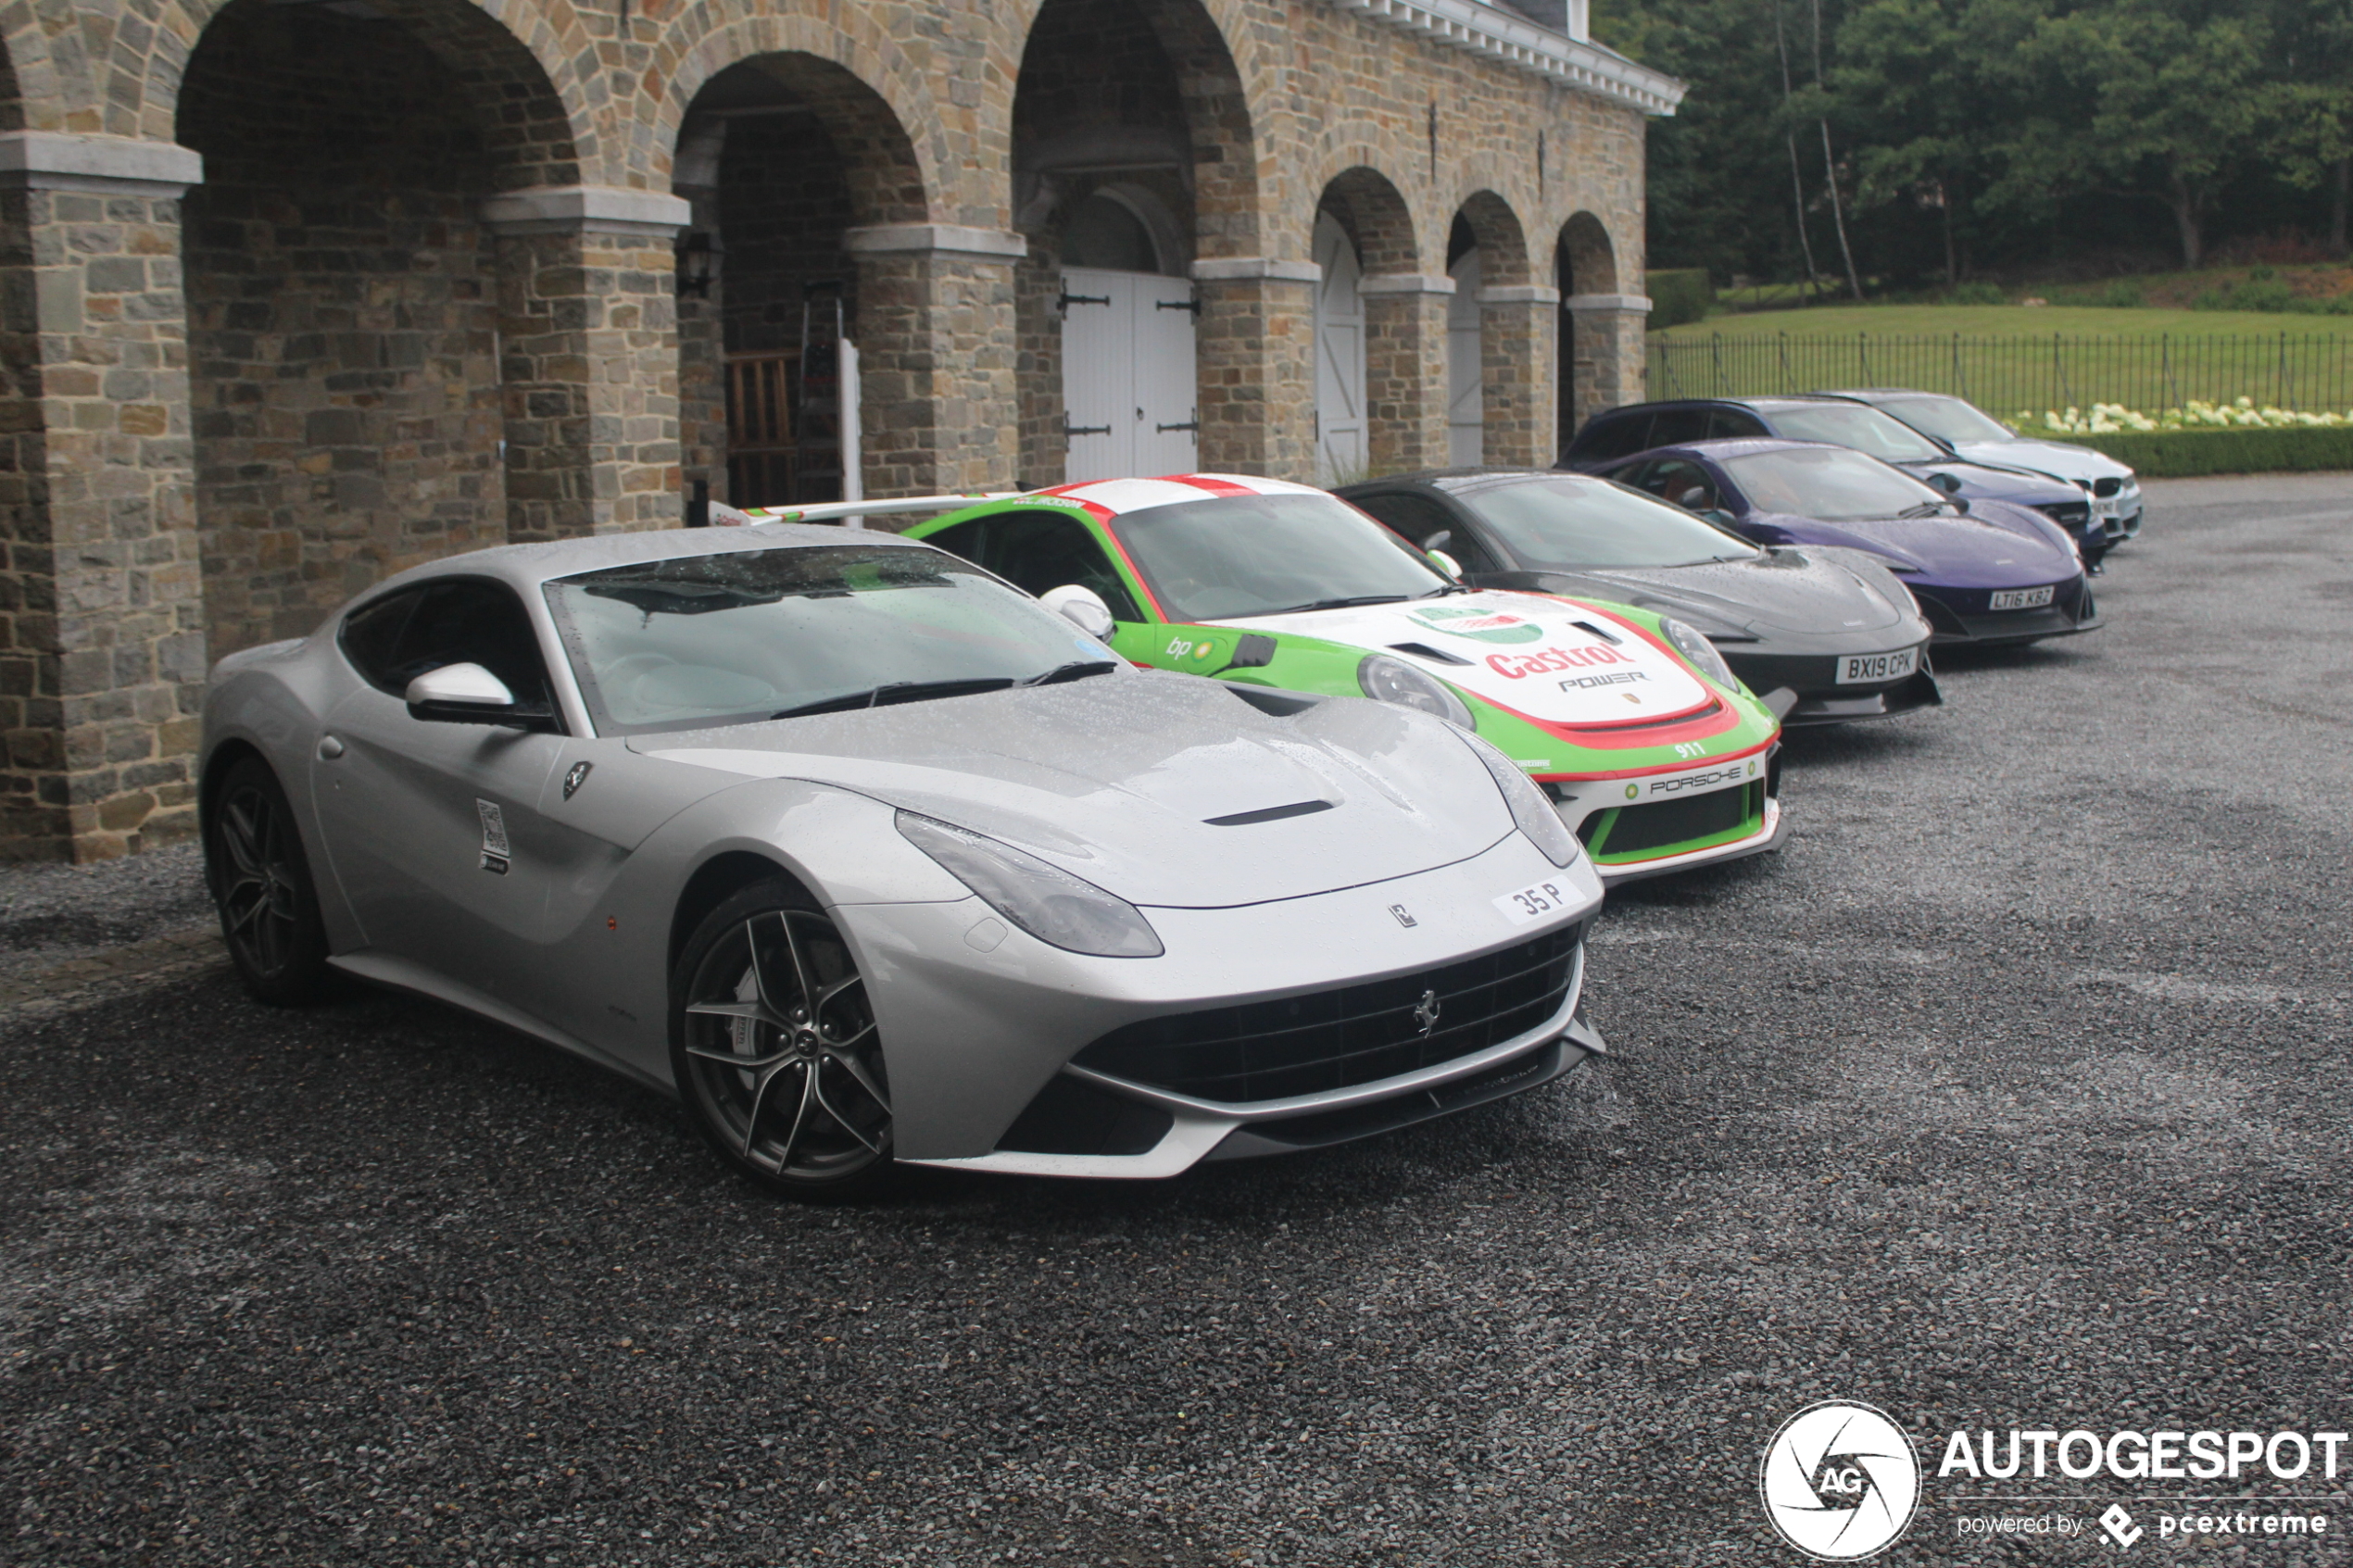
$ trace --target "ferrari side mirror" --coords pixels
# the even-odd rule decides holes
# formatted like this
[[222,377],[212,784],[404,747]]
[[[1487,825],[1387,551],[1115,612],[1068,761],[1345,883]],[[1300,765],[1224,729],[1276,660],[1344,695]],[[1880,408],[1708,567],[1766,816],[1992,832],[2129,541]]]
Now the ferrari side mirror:
[[1950,473],[1940,472],[1930,475],[1927,482],[1948,495],[1957,495],[1962,487],[1962,483],[1958,476]]
[[507,726],[524,729],[552,729],[552,717],[542,705],[519,705],[505,684],[481,665],[469,662],[445,666],[415,677],[406,689],[405,698],[410,717],[420,721]]
[[1107,641],[1113,634],[1115,622],[1102,598],[1092,589],[1078,584],[1065,584],[1048,591],[1040,599],[1041,604],[1099,641]]

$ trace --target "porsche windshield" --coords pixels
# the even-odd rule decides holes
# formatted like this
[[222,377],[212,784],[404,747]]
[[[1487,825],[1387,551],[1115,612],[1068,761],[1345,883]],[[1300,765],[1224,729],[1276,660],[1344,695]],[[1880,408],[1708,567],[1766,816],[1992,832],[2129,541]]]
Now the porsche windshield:
[[2008,442],[2017,439],[2012,431],[1961,399],[1944,396],[1919,396],[1887,400],[1881,408],[1907,425],[1948,444]]
[[1727,459],[1723,464],[1756,510],[1801,516],[1831,522],[1885,519],[1943,511],[1947,504],[1942,493],[1877,460],[1834,446],[1778,448]]
[[1049,611],[975,567],[935,549],[848,545],[700,555],[600,570],[546,583],[545,594],[599,734],[623,734],[713,726],[945,696],[1111,671],[1108,651]]
[[1789,439],[1828,442],[1851,448],[1891,462],[1932,461],[1946,455],[1941,447],[1907,425],[1875,408],[1859,404],[1828,403],[1775,405],[1768,409],[1776,433]]
[[1604,480],[1567,476],[1466,490],[1457,496],[1492,528],[1528,570],[1634,569],[1682,566],[1753,558],[1758,550],[1683,509]]
[[1120,517],[1110,525],[1171,622],[1195,622],[1409,599],[1450,591],[1449,582],[1392,533],[1352,507],[1327,495],[1232,495],[1155,508]]

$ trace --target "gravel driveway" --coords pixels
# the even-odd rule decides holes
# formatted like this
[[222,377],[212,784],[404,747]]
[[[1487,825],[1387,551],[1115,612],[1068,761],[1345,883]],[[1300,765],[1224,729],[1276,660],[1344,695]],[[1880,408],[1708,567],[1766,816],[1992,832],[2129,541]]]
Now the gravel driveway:
[[[526,1564],[1731,1564],[1791,1562],[1757,1502],[1758,1453],[1784,1418],[1818,1398],[1869,1399],[1910,1432],[1931,1471],[1919,1517],[1885,1562],[2076,1562],[2123,1557],[2103,1538],[1963,1537],[1970,1486],[1932,1474],[1954,1428],[2353,1428],[2347,926],[2353,694],[2353,477],[2152,483],[2148,532],[2100,580],[2108,629],[2065,644],[1949,663],[1944,709],[1790,743],[1793,839],[1779,857],[1612,895],[1588,992],[1617,1058],[1554,1090],[1354,1148],[1132,1187],[923,1174],[877,1208],[790,1208],[726,1178],[662,1100],[431,1004],[364,994],[308,1014],[250,1005],[217,960],[186,962],[195,865],[184,850],[123,867],[0,872],[0,979],[47,976],[127,941],[183,955],[143,978],[73,969],[79,1000],[16,1003],[0,1021],[0,1562],[33,1563]],[[2329,1535],[2191,1552],[2197,1562],[2353,1562],[2348,1452],[2337,1478],[2171,1488],[2319,1497]],[[2086,1520],[2133,1486],[2054,1479],[2009,1484]],[[2132,1556],[2182,1555],[2152,1528]]]

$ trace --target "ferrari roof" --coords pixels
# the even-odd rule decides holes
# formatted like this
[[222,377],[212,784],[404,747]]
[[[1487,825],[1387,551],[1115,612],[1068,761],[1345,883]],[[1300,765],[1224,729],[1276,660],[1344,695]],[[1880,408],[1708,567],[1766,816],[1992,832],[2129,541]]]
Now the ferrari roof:
[[441,575],[495,577],[526,591],[547,582],[600,569],[676,558],[754,550],[838,546],[925,548],[936,547],[881,530],[852,530],[838,526],[801,524],[761,524],[746,527],[648,531],[497,546],[446,558],[398,573],[377,585],[378,591]]
[[1262,477],[1202,473],[1144,478],[1087,481],[1052,487],[1035,494],[1078,502],[1101,519],[1221,496],[1283,495],[1321,495],[1324,492],[1308,485]]

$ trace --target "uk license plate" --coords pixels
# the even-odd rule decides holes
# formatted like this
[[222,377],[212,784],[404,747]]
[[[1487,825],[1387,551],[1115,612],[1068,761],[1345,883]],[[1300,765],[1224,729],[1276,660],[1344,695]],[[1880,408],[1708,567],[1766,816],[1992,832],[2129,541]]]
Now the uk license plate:
[[1990,596],[1990,609],[1996,611],[2033,608],[2050,605],[2055,597],[2056,584],[2032,588],[1995,591]]
[[1856,684],[1886,682],[1912,675],[1918,670],[1919,647],[1915,646],[1885,653],[1842,656],[1836,676],[1837,684]]
[[1541,882],[1496,897],[1492,901],[1513,925],[1518,926],[1557,912],[1567,906],[1572,896],[1564,882]]

